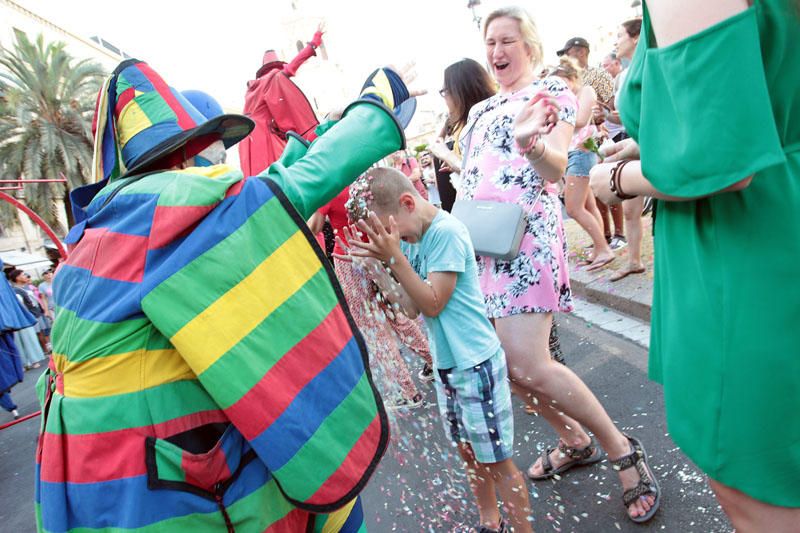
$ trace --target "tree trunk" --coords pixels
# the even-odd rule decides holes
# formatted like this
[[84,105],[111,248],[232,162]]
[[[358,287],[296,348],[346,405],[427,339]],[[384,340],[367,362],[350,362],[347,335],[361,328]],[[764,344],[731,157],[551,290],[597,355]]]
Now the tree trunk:
[[64,183],[63,185],[64,189],[64,195],[63,199],[67,220],[68,226],[67,231],[75,224],[72,208],[70,196],[70,190],[68,184]]

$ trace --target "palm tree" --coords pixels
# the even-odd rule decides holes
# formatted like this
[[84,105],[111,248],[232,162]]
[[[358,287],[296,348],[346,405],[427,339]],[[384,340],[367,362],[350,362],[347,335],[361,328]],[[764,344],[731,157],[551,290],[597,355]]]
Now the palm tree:
[[63,197],[69,223],[73,224],[68,194],[71,189],[86,184],[91,174],[93,141],[91,127],[95,101],[105,72],[100,65],[88,59],[76,61],[66,52],[64,43],[45,43],[42,34],[33,43],[23,31],[15,30],[16,41],[13,50],[0,47],[0,93],[5,101],[0,107],[0,160],[5,168],[3,174],[15,178],[20,176],[26,179],[56,179],[63,175],[68,182],[64,185],[55,183],[25,184],[25,202],[57,231],[65,231],[57,216],[57,200]]

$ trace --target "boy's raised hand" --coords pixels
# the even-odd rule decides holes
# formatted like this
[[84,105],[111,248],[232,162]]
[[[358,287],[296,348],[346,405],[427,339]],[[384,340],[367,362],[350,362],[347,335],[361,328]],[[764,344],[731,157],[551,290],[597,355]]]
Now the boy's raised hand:
[[402,254],[400,247],[400,238],[398,229],[395,221],[393,217],[389,217],[389,228],[388,232],[374,212],[370,212],[368,219],[358,221],[357,226],[361,230],[367,235],[369,242],[365,243],[353,239],[350,243],[355,248],[351,248],[350,255],[357,257],[372,257],[386,263],[390,263],[400,257]]

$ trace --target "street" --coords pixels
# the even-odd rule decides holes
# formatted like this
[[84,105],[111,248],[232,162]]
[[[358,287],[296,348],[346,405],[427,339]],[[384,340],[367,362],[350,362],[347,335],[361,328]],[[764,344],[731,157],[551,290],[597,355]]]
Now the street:
[[[575,532],[658,531],[689,533],[727,532],[731,529],[716,503],[704,477],[675,446],[667,435],[660,386],[646,380],[646,351],[638,345],[618,337],[575,317],[560,317],[559,330],[567,362],[595,393],[622,430],[640,438],[650,456],[651,464],[663,491],[661,508],[655,519],[645,526],[634,524],[626,518],[617,477],[606,461],[590,467],[571,470],[560,480],[529,484],[535,529],[539,531]],[[392,442],[375,475],[363,493],[368,528],[370,532],[464,531],[477,524],[477,513],[456,453],[443,431],[432,385],[421,385],[429,404],[413,411],[389,413],[392,424]],[[34,530],[33,492],[35,439],[38,428],[38,417],[0,432],[0,525],[3,532],[24,533]],[[557,438],[542,419],[526,414],[518,402],[515,407],[515,461],[521,469],[527,468],[545,446],[554,446]],[[26,382],[12,390],[22,416],[38,409],[34,396],[35,379],[41,370],[26,373]],[[4,411],[0,416],[0,424],[11,418]]]

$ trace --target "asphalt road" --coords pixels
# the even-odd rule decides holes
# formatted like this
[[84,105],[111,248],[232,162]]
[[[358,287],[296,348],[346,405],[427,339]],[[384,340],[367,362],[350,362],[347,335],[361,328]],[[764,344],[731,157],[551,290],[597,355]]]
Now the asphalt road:
[[[597,328],[577,318],[560,320],[559,329],[568,363],[597,395],[619,427],[641,439],[651,458],[651,465],[664,492],[660,513],[646,526],[637,525],[627,520],[620,498],[621,492],[616,475],[605,461],[591,467],[569,471],[561,480],[529,484],[535,529],[539,532],[584,532],[588,533],[660,531],[687,533],[730,532],[731,528],[712,496],[705,478],[676,447],[667,434],[660,387],[646,379],[646,352],[640,346]],[[375,475],[363,493],[365,512],[370,532],[468,531],[477,521],[477,514],[457,455],[444,434],[431,385],[422,385],[428,405],[411,411],[392,413],[392,442]],[[0,530],[4,533],[24,533],[34,530],[33,491],[34,467],[33,459],[38,423],[36,418],[0,432]],[[520,468],[526,468],[545,446],[555,444],[556,436],[542,419],[527,415],[518,403],[515,407],[515,461]],[[12,391],[22,415],[38,410],[33,389],[39,370],[26,373],[26,381]],[[0,411],[0,425],[11,418],[9,414]]]
[[[574,317],[559,320],[559,331],[568,365],[586,382],[621,429],[639,438],[650,456],[650,462],[663,491],[661,508],[655,518],[647,525],[637,525],[627,519],[622,502],[618,477],[605,460],[594,466],[568,471],[561,480],[529,483],[534,527],[537,532],[578,532],[591,533],[660,531],[686,533],[731,532],[731,528],[709,489],[706,478],[673,443],[667,434],[661,385],[649,382],[646,375],[647,353],[642,347]],[[446,437],[435,404],[423,408],[393,415],[392,444],[364,493],[364,505],[370,532],[467,531],[479,521],[458,456]],[[525,414],[520,403],[515,403],[515,462],[521,470],[527,468],[546,446],[554,446],[558,438],[543,419]],[[428,402],[436,402],[432,387],[424,386]]]

